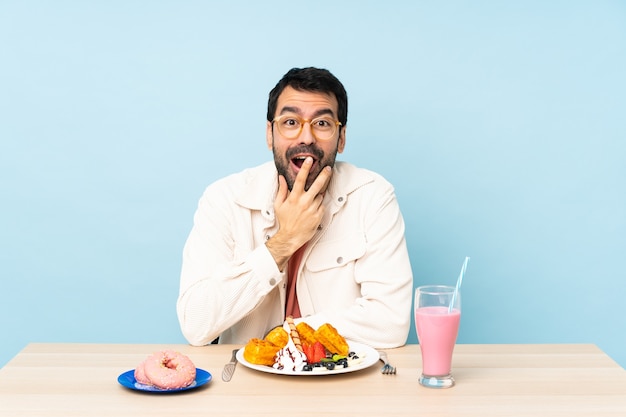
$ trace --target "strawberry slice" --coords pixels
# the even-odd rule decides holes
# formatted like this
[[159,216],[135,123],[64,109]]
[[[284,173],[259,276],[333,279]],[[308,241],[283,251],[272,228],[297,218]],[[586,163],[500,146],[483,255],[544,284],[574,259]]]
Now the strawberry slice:
[[326,357],[326,351],[323,345],[318,341],[316,341],[312,347],[312,358],[311,363],[316,363],[320,361],[324,358]]
[[302,352],[306,355],[308,364],[312,364],[317,363],[326,357],[326,350],[324,346],[318,340],[312,345],[306,343],[302,343]]
[[302,348],[303,352],[307,358],[307,361],[310,363],[315,363],[312,361],[313,357],[313,346],[306,343],[302,343]]

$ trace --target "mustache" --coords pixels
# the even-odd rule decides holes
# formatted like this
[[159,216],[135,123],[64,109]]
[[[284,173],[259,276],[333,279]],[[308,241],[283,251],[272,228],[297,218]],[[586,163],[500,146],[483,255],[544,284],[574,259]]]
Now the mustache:
[[322,160],[324,156],[324,151],[317,147],[313,145],[300,145],[295,147],[287,149],[286,155],[287,159],[291,159],[295,156],[302,153],[307,153],[312,155],[318,160]]

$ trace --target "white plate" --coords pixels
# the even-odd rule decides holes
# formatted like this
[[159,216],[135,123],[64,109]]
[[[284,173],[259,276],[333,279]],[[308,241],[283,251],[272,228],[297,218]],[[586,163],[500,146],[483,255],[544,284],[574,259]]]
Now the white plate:
[[358,371],[369,367],[376,363],[379,359],[379,353],[374,349],[366,345],[355,342],[348,341],[351,352],[355,352],[362,360],[359,364],[353,364],[347,368],[339,367],[333,370],[315,371],[297,371],[279,370],[269,366],[252,364],[247,361],[243,356],[244,348],[241,348],[236,355],[237,360],[243,365],[249,368],[262,372],[275,374],[299,376],[316,376],[340,374]]

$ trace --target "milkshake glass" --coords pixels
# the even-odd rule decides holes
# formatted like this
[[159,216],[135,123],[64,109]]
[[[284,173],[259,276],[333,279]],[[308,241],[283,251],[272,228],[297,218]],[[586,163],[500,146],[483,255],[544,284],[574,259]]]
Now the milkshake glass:
[[436,388],[451,388],[455,383],[451,373],[452,357],[460,322],[461,311],[460,292],[455,293],[455,288],[450,286],[436,285],[418,287],[415,291],[415,324],[422,357],[422,372],[419,378],[419,383],[425,387]]

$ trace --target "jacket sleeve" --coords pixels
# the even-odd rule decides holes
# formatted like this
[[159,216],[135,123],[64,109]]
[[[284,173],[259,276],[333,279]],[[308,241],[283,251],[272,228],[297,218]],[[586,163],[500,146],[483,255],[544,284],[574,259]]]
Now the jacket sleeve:
[[219,182],[207,188],[200,200],[194,218],[194,224],[185,244],[183,254],[179,295],[177,302],[177,313],[182,333],[191,345],[203,345],[208,344],[225,330],[241,320],[259,305],[267,295],[281,281],[281,274],[266,246],[262,244],[252,250],[236,250],[242,244],[238,241],[237,231],[241,226],[235,226],[235,217],[239,215],[238,223],[246,222],[241,217],[242,209],[234,204],[229,188]]

